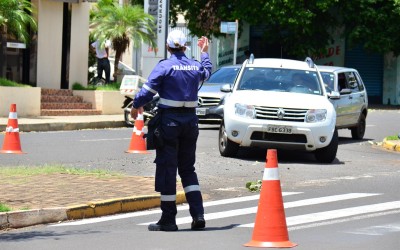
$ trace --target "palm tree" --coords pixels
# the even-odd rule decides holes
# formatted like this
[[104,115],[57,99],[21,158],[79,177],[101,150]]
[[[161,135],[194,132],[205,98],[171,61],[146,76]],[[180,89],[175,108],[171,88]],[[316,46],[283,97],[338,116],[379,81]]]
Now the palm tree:
[[5,36],[12,39],[16,39],[20,41],[25,43],[30,40],[30,29],[35,30],[37,29],[37,25],[34,19],[31,14],[32,10],[31,4],[29,0],[0,0],[0,35]]
[[30,40],[30,30],[36,31],[37,25],[34,19],[31,15],[32,11],[31,4],[28,0],[0,0],[0,64],[0,76],[2,76],[4,72],[3,71],[4,65],[7,65],[7,58],[5,55],[6,46],[5,45],[8,39],[13,40],[17,40],[27,44]]
[[131,42],[133,43],[133,47],[136,48],[140,46],[144,42],[155,48],[157,47],[155,40],[154,30],[155,26],[154,19],[151,15],[144,13],[143,7],[139,5],[125,5],[119,6],[118,1],[108,0],[99,0],[96,7],[91,14],[91,25],[93,28],[93,36],[103,44],[106,39],[110,39],[112,43],[112,47],[115,51],[114,78],[116,80],[118,69],[118,64],[122,55],[128,48]]

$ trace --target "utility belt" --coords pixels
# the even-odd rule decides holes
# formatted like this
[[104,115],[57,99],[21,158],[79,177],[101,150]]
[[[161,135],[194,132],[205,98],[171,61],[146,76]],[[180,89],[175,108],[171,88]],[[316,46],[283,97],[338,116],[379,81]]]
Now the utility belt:
[[175,107],[173,108],[164,108],[160,109],[161,113],[167,114],[172,113],[196,113],[196,108],[180,107]]
[[151,118],[147,125],[148,127],[148,132],[146,136],[147,144],[147,148],[148,150],[155,149],[161,149],[164,147],[165,143],[162,135],[161,126],[161,122],[162,114],[175,114],[180,113],[195,114],[196,110],[196,108],[179,107],[175,107],[173,108],[160,108],[155,116]]

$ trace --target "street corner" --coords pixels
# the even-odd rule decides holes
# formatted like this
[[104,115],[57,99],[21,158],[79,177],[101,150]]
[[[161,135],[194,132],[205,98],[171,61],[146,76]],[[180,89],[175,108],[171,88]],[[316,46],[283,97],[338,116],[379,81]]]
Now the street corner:
[[400,140],[388,140],[384,139],[384,141],[382,143],[382,147],[388,150],[399,152],[400,152]]

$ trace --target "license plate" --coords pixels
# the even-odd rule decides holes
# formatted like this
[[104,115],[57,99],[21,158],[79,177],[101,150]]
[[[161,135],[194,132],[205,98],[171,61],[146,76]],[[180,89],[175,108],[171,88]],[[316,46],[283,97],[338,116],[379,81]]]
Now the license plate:
[[203,116],[207,115],[206,114],[206,109],[204,108],[197,108],[196,111],[196,115]]
[[288,126],[269,125],[267,127],[267,132],[270,133],[277,133],[288,134],[292,134],[292,127]]

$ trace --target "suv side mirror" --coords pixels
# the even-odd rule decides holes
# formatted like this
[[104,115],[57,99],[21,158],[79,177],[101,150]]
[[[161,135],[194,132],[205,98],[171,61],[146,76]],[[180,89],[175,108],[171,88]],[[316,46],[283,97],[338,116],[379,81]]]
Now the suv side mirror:
[[328,98],[333,99],[340,99],[340,93],[336,91],[330,91],[332,92],[328,93]]
[[342,95],[346,94],[350,94],[351,93],[351,89],[345,88],[341,90],[340,93]]
[[228,93],[232,91],[231,85],[229,84],[225,84],[223,85],[222,85],[220,89],[222,91],[220,92]]

